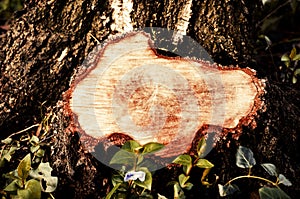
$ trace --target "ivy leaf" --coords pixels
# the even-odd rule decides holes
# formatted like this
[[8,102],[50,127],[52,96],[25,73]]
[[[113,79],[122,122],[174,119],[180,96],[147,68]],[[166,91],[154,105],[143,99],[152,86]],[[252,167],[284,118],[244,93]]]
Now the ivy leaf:
[[17,195],[22,199],[40,199],[41,197],[41,188],[40,184],[37,180],[33,179],[27,181],[25,185],[25,189],[18,189],[17,191]]
[[14,153],[17,149],[17,147],[13,146],[8,150],[4,150],[3,153],[4,154],[1,158],[0,161],[4,161],[4,159],[8,161],[9,163],[11,159],[11,155],[14,154]]
[[[295,76],[300,75],[300,68],[299,68],[295,70],[294,75]],[[300,54],[299,53],[299,55],[300,55]]]
[[31,177],[39,180],[43,178],[43,177],[47,177],[51,176],[51,173],[53,169],[50,166],[49,162],[45,163],[40,163],[37,169],[30,171],[30,175]]
[[185,176],[184,174],[180,174],[178,180],[179,178],[179,183],[182,188],[183,186],[181,185],[183,185],[187,182],[190,177],[191,176]]
[[38,180],[40,181],[40,185],[43,192],[53,192],[57,187],[58,182],[58,178],[50,175],[53,169],[50,166],[49,162],[46,163],[40,163],[37,169],[35,170],[30,171],[29,175],[33,178]]
[[149,169],[147,170],[153,171],[157,170],[157,165],[154,161],[149,158],[148,159],[144,158],[142,157],[144,156],[140,156],[138,157],[138,161],[137,163],[139,167],[146,167]]
[[278,176],[276,166],[274,164],[268,163],[264,163],[260,165],[265,169],[265,172],[266,170],[268,174],[272,176]]
[[41,149],[39,149],[36,154],[36,156],[41,158],[42,157],[44,156],[45,152],[45,150]]
[[117,183],[119,184],[116,184],[110,192],[106,195],[105,199],[110,199],[119,187],[122,183]]
[[[292,82],[294,85],[297,81],[297,76],[299,76],[300,74],[300,68],[299,68],[295,70],[292,78]],[[300,55],[300,54],[299,53],[299,55]]]
[[35,145],[39,144],[39,138],[37,136],[33,135],[29,141],[31,145]]
[[182,165],[188,166],[192,164],[192,159],[190,155],[183,154],[185,155],[181,155],[174,159],[173,162],[174,163]]
[[12,142],[12,138],[7,138],[3,140],[0,141],[4,144],[8,144],[7,145],[11,143]]
[[292,49],[290,54],[289,57],[290,59],[294,59],[294,56],[295,58],[297,51],[296,53],[296,49],[294,46],[293,49]]
[[263,187],[259,189],[259,195],[261,199],[290,199],[290,198],[285,192],[278,188]]
[[136,149],[141,147],[141,146],[138,142],[133,140],[128,140],[130,141],[125,142],[123,146],[122,145],[121,149],[131,152],[135,152]]
[[215,166],[212,164],[212,163],[205,159],[199,159],[196,164],[197,167],[202,168],[211,168]]
[[149,143],[148,143],[143,146],[144,150],[143,150],[142,154],[147,154],[156,152],[162,149],[163,147],[164,149],[164,145],[159,143],[151,142]]
[[40,149],[40,145],[33,145],[35,146],[30,146],[30,149],[31,153],[34,153]]
[[204,137],[202,138],[201,138],[197,146],[197,149],[198,157],[202,156],[202,154],[204,154],[206,147],[206,142]]
[[292,60],[295,61],[296,61],[300,60],[300,54],[298,54],[294,56]]
[[31,169],[31,157],[30,153],[24,157],[19,164],[17,168],[17,172],[19,177],[24,180],[28,177],[30,169]]
[[20,180],[20,178],[18,174],[17,170],[14,170],[10,172],[2,175],[3,177],[11,179],[15,179]]
[[286,186],[291,186],[292,184],[283,174],[279,174],[278,178],[279,180],[279,185],[280,183]]
[[193,184],[189,182],[186,182],[189,180],[190,176],[186,176],[183,174],[181,174],[178,179],[179,179],[179,183],[181,187],[186,189],[189,190],[193,187]]
[[168,199],[166,197],[158,193],[157,192],[158,198],[159,199]]
[[252,168],[256,163],[255,158],[254,160],[253,152],[249,148],[241,146],[240,145],[236,154],[236,165],[241,168]]
[[295,84],[297,83],[297,79],[294,75],[292,78],[292,83]]
[[183,191],[178,183],[175,183],[174,186],[174,198],[177,199],[185,199],[186,198]]
[[207,177],[211,169],[212,168],[205,168],[202,174],[201,181],[202,185],[206,186],[210,186],[212,184],[207,181]]
[[15,179],[17,180],[13,180],[10,184],[5,187],[4,191],[10,192],[14,192],[18,190],[17,189],[21,188],[19,186],[19,182],[18,181],[20,180]]
[[136,171],[141,171],[145,172],[146,176],[145,175],[145,180],[143,182],[139,180],[134,181],[134,185],[135,184],[143,188],[147,189],[151,191],[152,183],[152,175],[150,171],[147,169],[149,168],[143,167],[140,168]]
[[224,186],[220,184],[218,184],[219,192],[220,196],[222,197],[230,195],[237,191],[239,191],[239,189],[237,185],[232,184],[224,185]]
[[192,168],[192,164],[187,166],[185,165],[183,165],[183,171],[187,176],[189,174]]
[[290,59],[288,55],[289,54],[286,54],[282,55],[281,59],[282,63],[283,61],[287,68],[288,67],[290,66]]
[[267,44],[267,46],[266,51],[272,44],[272,42],[268,36],[265,35],[263,36]]
[[114,187],[115,186],[118,184],[122,184],[123,183],[123,179],[124,179],[121,175],[117,174],[116,174],[112,175],[112,176],[111,180]]
[[116,153],[112,158],[110,162],[110,164],[115,164],[126,165],[130,164],[128,165],[133,165],[135,161],[135,154],[133,152],[129,152],[125,150],[122,149]]
[[192,167],[192,159],[190,155],[189,155],[183,154],[185,155],[181,155],[174,159],[173,162],[174,163],[178,164],[183,165],[183,169],[184,173],[188,175]]

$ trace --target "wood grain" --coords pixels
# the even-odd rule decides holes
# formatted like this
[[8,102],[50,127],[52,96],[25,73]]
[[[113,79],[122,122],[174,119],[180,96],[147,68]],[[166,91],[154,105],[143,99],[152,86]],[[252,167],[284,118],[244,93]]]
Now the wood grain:
[[247,124],[252,121],[254,116],[263,104],[259,97],[264,93],[263,82],[255,77],[255,71],[248,68],[244,69],[238,68],[224,68],[198,60],[165,57],[157,54],[148,35],[142,32],[134,32],[107,43],[100,51],[94,65],[76,78],[68,92],[69,108],[74,120],[73,124],[77,126],[80,132],[99,140],[104,140],[114,133],[119,133],[127,135],[143,144],[150,142],[158,142],[166,145],[165,149],[158,154],[162,156],[173,156],[186,152],[190,147],[196,132],[204,125],[210,125],[228,129],[238,128],[242,123]]

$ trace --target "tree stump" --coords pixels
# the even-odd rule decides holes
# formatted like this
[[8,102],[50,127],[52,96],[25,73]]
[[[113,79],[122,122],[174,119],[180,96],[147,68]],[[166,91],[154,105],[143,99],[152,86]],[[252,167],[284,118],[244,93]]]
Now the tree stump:
[[172,157],[187,152],[190,148],[196,132],[205,125],[219,127],[220,134],[224,129],[238,132],[242,124],[248,124],[253,120],[253,116],[263,107],[260,97],[264,92],[263,80],[257,78],[254,71],[248,68],[244,69],[235,67],[223,68],[203,61],[177,57],[171,58],[157,54],[154,44],[145,32],[134,32],[109,42],[96,53],[96,58],[91,66],[77,76],[65,96],[66,104],[65,110],[72,116],[73,120],[70,129],[75,129],[81,133],[83,142],[90,140],[84,145],[91,151],[101,141],[105,140],[117,133],[131,138],[142,144],[153,142],[163,143],[166,147],[156,155],[163,157]]

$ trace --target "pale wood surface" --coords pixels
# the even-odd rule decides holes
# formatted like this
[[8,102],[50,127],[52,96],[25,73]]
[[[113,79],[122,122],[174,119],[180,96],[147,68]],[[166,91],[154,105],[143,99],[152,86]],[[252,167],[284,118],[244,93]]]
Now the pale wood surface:
[[129,34],[124,37],[108,43],[99,53],[99,58],[93,68],[76,78],[71,89],[70,107],[76,119],[76,123],[80,126],[80,131],[97,139],[103,139],[114,133],[122,133],[128,135],[142,144],[153,141],[163,143],[167,146],[159,155],[170,156],[186,152],[189,148],[197,130],[201,128],[204,124],[218,126],[229,129],[235,129],[243,120],[243,123],[251,121],[262,103],[259,97],[263,92],[263,82],[255,77],[255,72],[249,69],[232,68],[222,69],[215,65],[211,65],[203,61],[178,58],[171,58],[160,56],[151,48],[152,44],[147,34],[139,32]]

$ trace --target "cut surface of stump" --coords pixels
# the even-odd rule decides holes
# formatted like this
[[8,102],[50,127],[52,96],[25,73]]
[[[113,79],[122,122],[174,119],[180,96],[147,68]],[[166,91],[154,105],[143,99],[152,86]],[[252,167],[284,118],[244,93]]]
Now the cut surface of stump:
[[166,147],[157,154],[161,156],[170,157],[187,152],[197,131],[204,125],[218,126],[222,129],[233,129],[240,128],[241,124],[248,124],[262,106],[261,95],[264,91],[263,81],[255,77],[255,72],[248,68],[244,69],[238,68],[223,68],[202,61],[176,57],[172,58],[158,55],[150,38],[145,32],[134,32],[109,42],[96,53],[94,64],[75,78],[69,90],[65,95],[68,113],[72,115],[73,125],[82,135],[91,137],[99,141],[104,140],[115,133],[123,134],[128,136],[142,144],[153,142],[163,143]]

